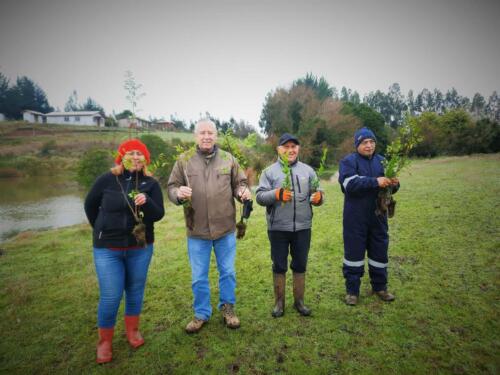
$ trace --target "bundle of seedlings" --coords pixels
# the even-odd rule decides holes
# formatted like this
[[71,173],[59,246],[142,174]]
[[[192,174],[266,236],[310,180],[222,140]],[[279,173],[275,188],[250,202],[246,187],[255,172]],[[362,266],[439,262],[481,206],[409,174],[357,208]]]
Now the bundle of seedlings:
[[[137,205],[132,206],[117,176],[115,176],[118,184],[120,188],[126,202],[134,218],[135,224],[132,233],[136,240],[138,246],[142,247],[146,246],[146,228],[143,222],[144,213],[140,209]],[[139,171],[137,169],[135,172],[135,188],[131,190],[128,196],[133,203],[136,197],[140,192],[138,186],[139,175]],[[132,161],[124,158],[123,162],[125,169],[132,169]]]
[[314,193],[319,191],[322,192],[322,190],[320,186],[320,177],[324,172],[325,170],[326,160],[328,149],[327,147],[324,147],[322,152],[322,156],[320,160],[320,164],[318,169],[316,171],[316,175],[311,181],[311,193]]
[[[400,126],[397,136],[390,145],[387,146],[385,157],[382,163],[385,170],[385,177],[392,179],[397,178],[402,170],[410,164],[410,160],[409,156],[412,149],[422,140],[418,128],[414,119],[407,115],[405,122]],[[387,216],[390,218],[394,217],[396,202],[393,197],[393,187],[389,186],[382,189],[378,192],[376,214],[380,216]]]
[[[287,190],[293,193],[292,185],[291,180],[291,170],[288,159],[288,152],[284,152],[277,155],[279,156],[281,163],[281,170],[285,177],[284,178],[281,184],[281,188],[284,190]],[[286,202],[282,202],[282,204],[286,204]],[[319,186],[319,181],[318,184]]]
[[[238,175],[240,166],[244,168],[249,164],[246,158],[238,145],[237,141],[233,135],[231,129],[228,129],[223,135],[223,140],[222,144],[227,150],[231,156],[234,164],[235,159],[239,162],[236,163],[237,169],[236,174]],[[247,223],[251,213],[253,209],[253,200],[245,200],[240,206],[240,220],[236,224],[236,235],[237,239],[241,239],[245,236],[247,227]],[[244,186],[245,190],[249,187]]]
[[[176,159],[180,165],[183,172],[185,182],[185,186],[191,188],[191,184],[189,180],[187,171],[188,163],[190,159],[196,152],[196,148],[197,147],[193,146],[186,149],[179,145],[176,146],[177,155]],[[192,205],[191,198],[186,198],[182,203],[187,228],[190,230],[194,230],[194,219],[195,211]]]

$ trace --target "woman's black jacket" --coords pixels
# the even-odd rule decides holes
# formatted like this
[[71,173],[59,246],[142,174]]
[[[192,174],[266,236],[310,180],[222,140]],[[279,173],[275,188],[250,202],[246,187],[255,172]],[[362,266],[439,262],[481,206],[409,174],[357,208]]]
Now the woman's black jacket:
[[[136,222],[129,206],[126,201],[119,184],[121,185],[132,208],[135,208],[134,202],[128,195],[136,186],[136,173],[125,170],[122,175],[116,176],[109,172],[104,174],[98,178],[92,187],[85,200],[85,213],[93,229],[93,246],[100,248],[126,248],[138,246],[132,231]],[[146,227],[146,242],[149,244],[154,242],[154,222],[159,221],[164,215],[163,195],[160,186],[156,180],[139,172],[137,189],[146,195],[146,203],[139,209],[144,213],[143,222]]]

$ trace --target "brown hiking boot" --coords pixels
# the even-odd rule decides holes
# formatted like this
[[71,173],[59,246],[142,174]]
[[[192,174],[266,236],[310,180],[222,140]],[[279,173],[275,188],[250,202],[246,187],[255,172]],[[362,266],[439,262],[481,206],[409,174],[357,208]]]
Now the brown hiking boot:
[[202,327],[206,322],[205,320],[199,319],[195,317],[186,325],[185,331],[188,333],[196,333],[200,331]]
[[374,294],[378,296],[382,301],[387,302],[391,302],[395,300],[395,296],[387,291],[388,290],[384,290],[380,291],[372,291],[372,294]]
[[222,305],[221,310],[222,315],[224,322],[228,328],[236,329],[240,327],[240,321],[239,319],[234,312],[233,305],[227,303]]
[[307,316],[311,315],[311,309],[310,309],[304,305],[305,283],[305,273],[293,273],[293,286],[294,304],[294,308],[303,316]]
[[286,274],[273,273],[274,294],[275,296],[275,304],[274,308],[272,312],[272,316],[276,318],[284,315],[285,296]]
[[345,297],[345,303],[350,306],[354,306],[357,305],[358,301],[358,297],[357,295],[347,294]]

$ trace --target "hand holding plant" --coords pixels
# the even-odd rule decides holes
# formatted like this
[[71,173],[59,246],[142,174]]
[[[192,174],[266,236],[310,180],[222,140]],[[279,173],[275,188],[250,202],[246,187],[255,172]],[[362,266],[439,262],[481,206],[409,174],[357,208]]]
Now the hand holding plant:
[[399,184],[397,177],[402,170],[410,164],[409,156],[411,151],[421,140],[420,134],[415,120],[408,116],[403,125],[399,128],[398,135],[394,141],[387,147],[385,160],[382,163],[385,169],[385,177],[380,177],[377,179],[381,188],[377,198],[377,205],[376,214],[380,216],[387,214],[388,217],[394,217],[396,201],[392,197],[393,188]]
[[323,173],[324,173],[325,169],[325,165],[328,149],[327,147],[324,147],[322,152],[322,156],[320,161],[320,165],[318,169],[317,171],[316,169],[316,176],[312,179],[311,184],[311,190],[313,193],[319,191],[321,191],[320,186],[320,178]]
[[282,188],[277,188],[279,189],[275,189],[275,196],[277,201],[280,201],[285,203],[291,201],[293,196],[292,192],[289,190]]
[[277,201],[281,201],[282,203],[286,203],[292,199],[293,195],[291,180],[291,169],[289,165],[288,158],[288,152],[282,152],[279,156],[281,167],[282,172],[285,176],[281,184],[281,188],[277,189],[275,193]]
[[196,149],[194,146],[190,148],[186,149],[182,148],[180,145],[176,145],[176,150],[178,154],[176,158],[180,168],[182,171],[186,186],[179,186],[178,197],[180,201],[181,199],[185,215],[186,225],[190,231],[194,229],[194,219],[195,211],[192,206],[191,197],[192,192],[191,185],[187,172],[188,162],[192,156],[196,153]]

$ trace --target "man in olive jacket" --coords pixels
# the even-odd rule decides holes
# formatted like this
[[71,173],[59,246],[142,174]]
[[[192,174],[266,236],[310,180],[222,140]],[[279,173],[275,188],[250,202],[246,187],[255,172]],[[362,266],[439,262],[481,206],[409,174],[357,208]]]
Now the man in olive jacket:
[[312,205],[317,206],[323,204],[323,193],[313,188],[315,179],[318,183],[316,174],[310,166],[298,160],[300,145],[299,140],[291,134],[285,133],[279,139],[277,151],[281,155],[285,155],[290,169],[290,190],[282,187],[285,176],[283,172],[283,156],[262,172],[256,194],[257,203],[266,207],[266,214],[271,252],[275,298],[275,306],[272,312],[272,317],[280,317],[284,315],[286,274],[288,266],[287,261],[289,252],[291,256],[290,268],[293,272],[293,285],[294,307],[301,315],[306,316],[311,315],[311,310],[304,305],[305,275],[311,237],[312,215]]
[[180,156],[173,169],[168,182],[168,197],[176,205],[183,204],[186,221],[188,252],[192,275],[192,289],[194,297],[194,317],[185,328],[188,333],[198,332],[209,319],[212,313],[208,275],[212,248],[214,249],[219,273],[219,286],[220,294],[218,307],[221,311],[226,325],[230,328],[239,328],[240,322],[234,312],[236,279],[235,272],[236,240],[235,236],[236,220],[235,198],[241,201],[252,199],[245,175],[232,155],[220,149],[215,143],[217,139],[217,128],[211,120],[200,120],[195,126],[194,133],[197,145],[196,150],[191,156],[189,151]]

